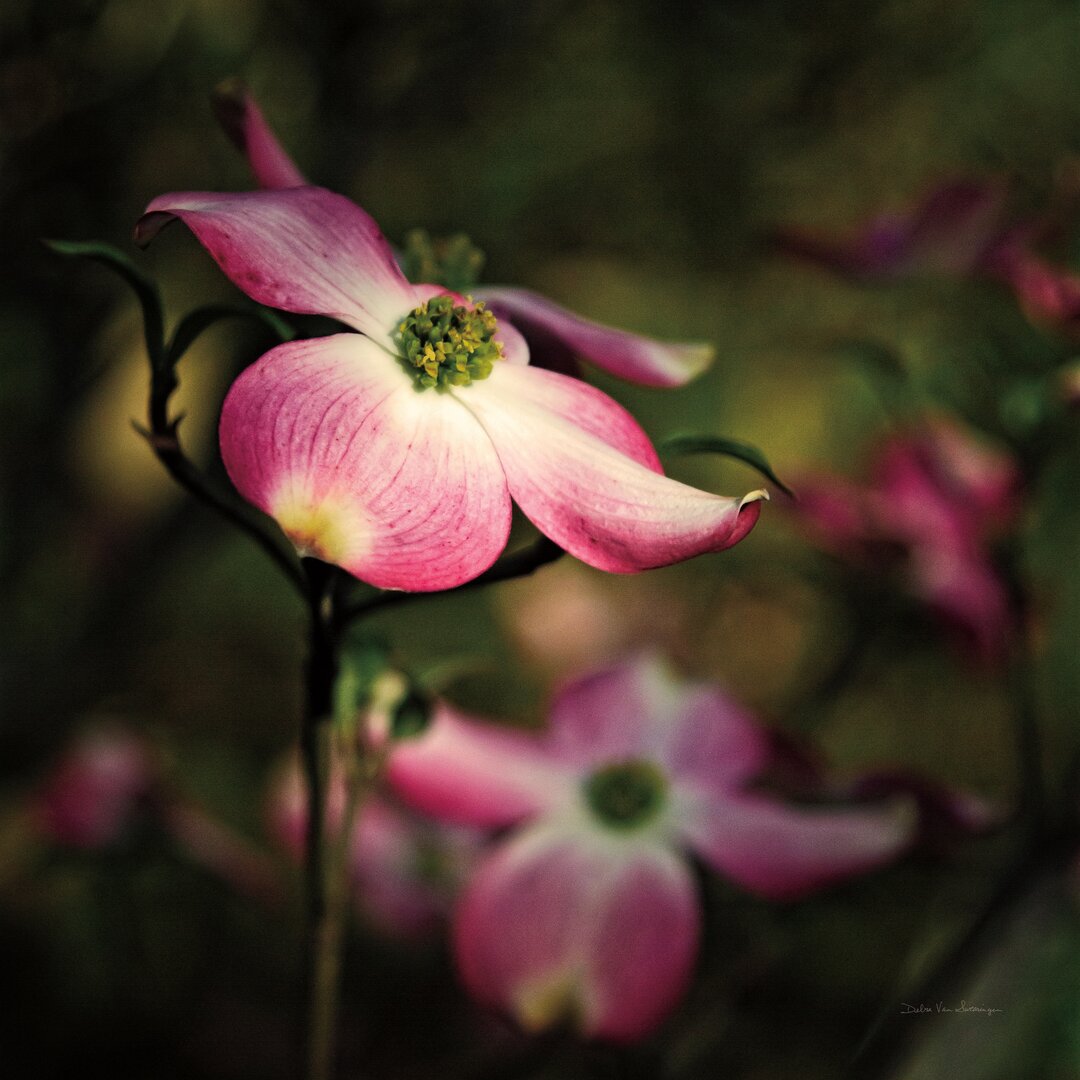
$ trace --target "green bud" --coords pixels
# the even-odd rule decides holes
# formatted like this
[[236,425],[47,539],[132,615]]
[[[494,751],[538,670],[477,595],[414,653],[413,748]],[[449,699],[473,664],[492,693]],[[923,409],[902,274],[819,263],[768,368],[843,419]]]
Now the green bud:
[[406,693],[392,710],[390,718],[390,733],[393,740],[399,740],[417,737],[425,732],[430,724],[433,710],[433,703],[429,696],[414,686],[410,686]]

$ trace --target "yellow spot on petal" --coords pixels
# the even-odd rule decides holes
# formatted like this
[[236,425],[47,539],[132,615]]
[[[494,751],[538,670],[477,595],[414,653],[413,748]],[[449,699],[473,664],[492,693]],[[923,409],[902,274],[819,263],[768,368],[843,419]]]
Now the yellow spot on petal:
[[354,507],[332,497],[328,497],[316,503],[289,494],[274,503],[273,516],[301,556],[312,556],[333,564],[345,564],[366,546],[368,534],[361,517]]
[[561,971],[528,982],[521,987],[515,997],[514,1012],[521,1026],[527,1031],[534,1034],[554,1028],[581,1029],[584,1018],[584,1010],[581,994],[580,978],[574,973]]

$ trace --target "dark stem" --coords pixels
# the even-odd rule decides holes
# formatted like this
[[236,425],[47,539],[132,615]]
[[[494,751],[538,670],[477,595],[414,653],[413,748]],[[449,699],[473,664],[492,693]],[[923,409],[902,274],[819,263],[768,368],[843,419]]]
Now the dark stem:
[[1027,596],[1020,566],[1019,551],[1014,547],[1009,547],[1001,555],[1002,570],[1010,598],[1011,630],[1009,644],[1010,653],[1007,680],[1017,752],[1018,772],[1017,816],[1034,834],[1045,824],[1046,794],[1042,741],[1037,708],[1033,658],[1027,630],[1029,614]]
[[1013,720],[1017,749],[1018,771],[1018,788],[1017,817],[1033,831],[1037,831],[1043,823],[1046,807],[1046,796],[1043,772],[1042,745],[1034,699],[1034,689],[1031,668],[1023,657],[1016,657],[1012,662],[1009,674],[1009,685],[1012,702]]
[[326,811],[332,729],[333,690],[338,668],[338,643],[330,597],[332,568],[316,560],[306,558],[303,563],[309,612],[309,648],[305,674],[305,703],[300,737],[303,767],[308,793],[305,865],[306,917],[303,966],[303,1048],[300,1075],[308,1080],[328,1080],[332,1071],[339,979],[343,915],[340,904],[334,903],[330,883],[326,819]]
[[179,384],[175,369],[177,357],[175,349],[165,344],[160,308],[154,304],[144,304],[144,327],[151,374],[148,408],[149,430],[135,425],[162,464],[179,485],[254,540],[302,594],[305,589],[305,579],[291,550],[278,537],[263,517],[206,477],[185,454],[179,441],[178,430],[181,418],[170,419],[170,401]]
[[[245,505],[240,503],[223,490],[219,490],[194,464],[182,450],[175,429],[176,423],[165,421],[164,431],[155,426],[149,431],[137,426],[159,460],[177,483],[200,501],[209,506],[254,541],[274,562],[290,582],[302,592],[305,588],[304,577],[291,553],[275,539],[261,520]],[[151,409],[151,423],[158,423]]]
[[[538,569],[557,560],[565,553],[563,549],[545,536],[539,536],[535,541],[525,547],[504,555],[484,573],[448,592],[455,593],[529,575]],[[428,593],[386,591],[348,605],[341,610],[341,624],[346,625],[355,619],[374,612],[400,606],[427,597]]]

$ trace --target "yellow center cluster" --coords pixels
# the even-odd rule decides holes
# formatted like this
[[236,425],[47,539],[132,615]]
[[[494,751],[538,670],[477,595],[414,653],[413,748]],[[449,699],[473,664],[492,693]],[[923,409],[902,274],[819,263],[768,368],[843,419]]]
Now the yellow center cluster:
[[404,363],[421,388],[465,386],[489,376],[495,361],[502,358],[502,343],[493,339],[497,329],[497,318],[481,303],[471,306],[455,303],[454,298],[445,294],[431,298],[409,313],[399,325],[396,340]]

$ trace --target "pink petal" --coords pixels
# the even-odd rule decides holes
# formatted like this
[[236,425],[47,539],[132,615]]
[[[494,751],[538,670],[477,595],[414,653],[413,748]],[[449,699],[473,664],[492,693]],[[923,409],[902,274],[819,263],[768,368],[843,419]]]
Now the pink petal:
[[990,663],[1002,658],[1010,641],[1015,622],[1012,605],[1004,583],[986,556],[971,545],[942,546],[927,545],[913,551],[910,568],[911,590],[958,634],[962,643],[969,646],[976,659]]
[[789,509],[803,525],[813,531],[817,541],[833,549],[860,548],[879,531],[873,521],[873,501],[867,489],[837,476],[805,474],[796,478],[798,501],[789,504]]
[[136,226],[135,241],[145,246],[174,217],[184,221],[232,281],[255,301],[288,311],[332,316],[384,343],[401,319],[418,304],[412,287],[401,274],[391,248],[372,218],[348,199],[320,188],[305,187],[234,194],[172,193],[153,200]]
[[507,287],[484,287],[480,293],[498,317],[505,315],[521,328],[529,340],[536,339],[536,348],[550,341],[557,347],[565,348],[617,376],[649,386],[668,387],[683,385],[702,373],[710,364],[714,356],[713,346],[701,343],[665,343],[588,320],[531,291]]
[[222,456],[232,481],[246,499],[275,518],[302,553],[316,555],[379,587],[425,591],[450,588],[471,579],[490,566],[506,544],[510,522],[510,503],[500,463],[484,431],[452,395],[416,392],[413,381],[387,353],[361,335],[345,334],[289,343],[273,349],[238,377],[224,403],[220,429]]
[[[467,388],[459,397],[476,415],[496,446],[514,499],[538,529],[584,563],[612,572],[632,572],[669,564],[732,546],[748,533],[758,518],[763,491],[756,491],[739,500],[705,493],[665,477],[648,466],[644,442],[629,424],[614,426],[602,436],[596,425],[601,416],[614,414],[603,395],[568,377],[535,368],[498,364],[489,379]],[[581,415],[566,412],[561,402],[580,401]],[[556,385],[561,390],[558,398],[548,390]]]
[[874,807],[835,809],[781,803],[762,795],[731,793],[723,797],[703,797],[684,788],[675,794],[680,806],[672,816],[678,821],[686,841],[709,864],[747,889],[770,899],[794,899],[837,881],[874,870],[896,858],[913,844],[917,830],[917,815],[907,799]]
[[1080,326],[1080,277],[1065,268],[1054,266],[1022,243],[1012,242],[1001,246],[987,263],[987,273],[1011,287],[1023,311],[1033,323],[1050,325],[1075,337]]
[[745,711],[727,696],[707,684],[678,680],[655,656],[643,655],[632,661],[569,683],[553,703],[547,742],[554,755],[583,768],[640,757],[662,767],[671,777],[694,778],[723,790],[761,771],[770,759],[770,745],[767,736]]
[[935,471],[948,491],[963,500],[985,524],[1001,524],[1010,520],[1017,511],[1021,477],[1018,465],[1008,453],[984,442],[944,416],[928,418],[925,424],[924,440]]
[[858,798],[879,799],[900,794],[909,796],[915,801],[919,812],[919,846],[934,849],[942,849],[960,834],[983,833],[1005,823],[1003,808],[969,791],[952,788],[912,771],[894,769],[864,773],[849,786],[849,795]]
[[252,173],[259,187],[266,189],[288,188],[306,185],[306,180],[290,157],[281,146],[265,119],[256,101],[243,85],[233,79],[217,87],[212,100],[216,116],[226,135],[245,156]]
[[449,913],[454,896],[481,853],[481,834],[475,831],[438,825],[376,796],[365,800],[360,810],[350,848],[350,867],[358,908],[379,927],[400,937],[419,938],[439,928]]
[[[654,472],[662,474],[662,467],[651,441],[630,413],[601,391],[582,381],[540,368],[504,370],[506,366],[500,365],[500,380],[507,398],[512,396],[515,408],[529,409],[587,433]],[[462,394],[462,401],[469,405],[473,404],[473,396]]]
[[422,735],[396,744],[386,770],[391,785],[404,800],[425,813],[442,820],[483,827],[501,827],[515,823],[571,797],[576,783],[569,773],[545,755],[536,734],[471,719],[441,704],[428,728]]
[[1003,185],[996,181],[962,178],[945,183],[930,191],[912,215],[910,229],[911,260],[916,268],[924,271],[960,275],[970,273],[996,244],[1002,232],[1002,214],[1006,192]]
[[482,1002],[510,1012],[528,1030],[541,1030],[570,1021],[586,1034],[621,1041],[640,1039],[658,1026],[679,1001],[690,978],[698,944],[700,917],[692,880],[686,863],[665,847],[611,841],[596,832],[567,832],[563,827],[537,827],[508,842],[481,867],[461,900],[455,924],[455,952],[465,985]]
[[774,240],[778,248],[787,255],[809,262],[845,277],[869,280],[901,276],[907,269],[910,252],[910,239],[907,222],[903,218],[893,215],[883,215],[873,220],[855,233],[845,237],[837,237],[796,226],[787,226],[777,230]]

